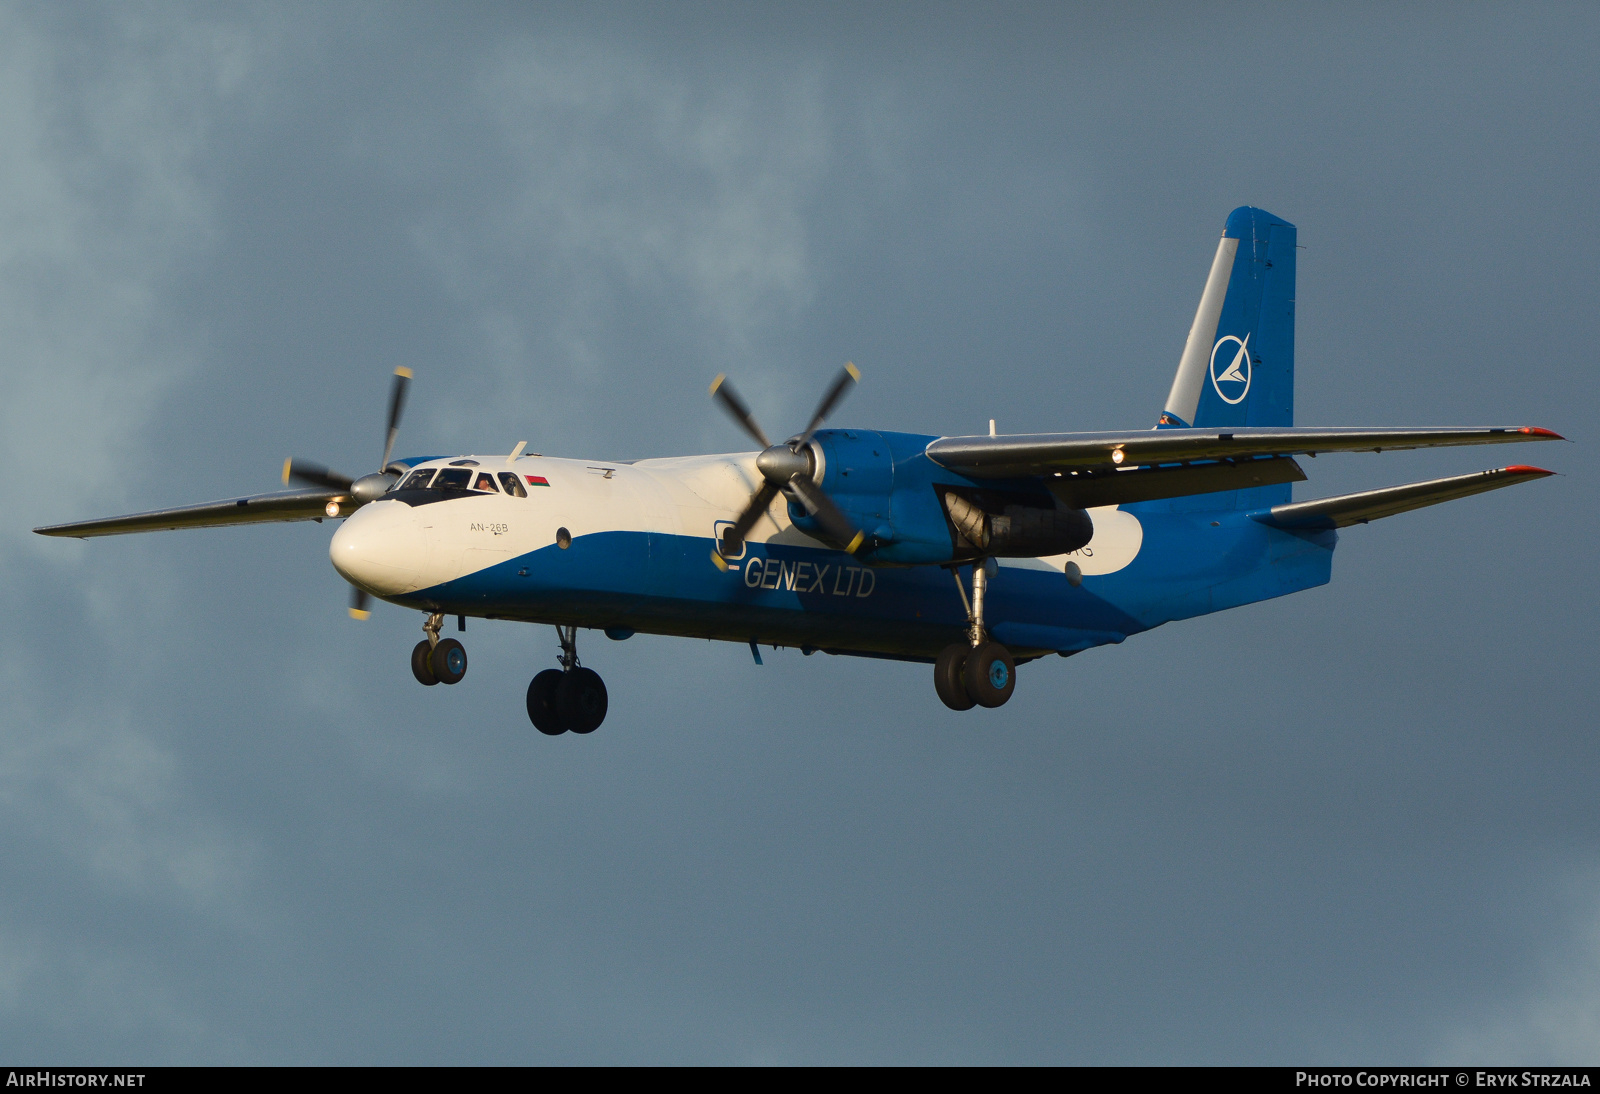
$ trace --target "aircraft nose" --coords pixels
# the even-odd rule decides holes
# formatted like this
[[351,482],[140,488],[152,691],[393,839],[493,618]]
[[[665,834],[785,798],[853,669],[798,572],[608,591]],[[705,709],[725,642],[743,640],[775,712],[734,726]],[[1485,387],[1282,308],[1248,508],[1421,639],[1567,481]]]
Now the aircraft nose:
[[346,580],[376,595],[392,595],[411,591],[419,587],[425,546],[424,538],[411,507],[397,501],[379,501],[364,506],[346,519],[330,542],[330,556],[333,566]]

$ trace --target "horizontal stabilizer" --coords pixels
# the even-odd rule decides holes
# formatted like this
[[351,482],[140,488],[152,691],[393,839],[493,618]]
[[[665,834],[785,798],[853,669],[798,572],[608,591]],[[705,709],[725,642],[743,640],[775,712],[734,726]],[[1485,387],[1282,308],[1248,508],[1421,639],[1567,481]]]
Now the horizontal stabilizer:
[[[81,538],[154,531],[321,519],[326,515],[326,506],[333,501],[350,501],[345,493],[327,490],[295,490],[277,492],[129,515],[35,528],[36,533],[47,536]],[[346,506],[345,514],[354,508]]]
[[1291,457],[1266,457],[1257,459],[1204,462],[1170,466],[1064,472],[1046,479],[1045,486],[1058,500],[1069,507],[1082,509],[1196,495],[1305,481],[1306,475]]
[[936,465],[975,478],[1019,478],[1075,469],[1129,467],[1258,456],[1290,456],[1341,451],[1373,451],[1565,439],[1550,430],[1531,427],[1408,428],[1402,427],[1241,427],[1229,430],[1178,428],[1123,432],[943,437],[928,444],[926,454]]
[[1304,502],[1281,505],[1251,515],[1255,520],[1273,527],[1298,530],[1323,530],[1344,527],[1552,475],[1551,471],[1525,465],[1516,466]]

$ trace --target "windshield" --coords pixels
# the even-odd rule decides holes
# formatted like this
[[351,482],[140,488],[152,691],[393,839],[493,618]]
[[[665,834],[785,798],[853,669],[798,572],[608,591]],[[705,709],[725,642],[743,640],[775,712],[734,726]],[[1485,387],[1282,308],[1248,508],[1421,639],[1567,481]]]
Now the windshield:
[[516,474],[509,472],[500,472],[499,478],[507,493],[518,498],[525,498],[527,494]]
[[396,489],[422,489],[427,487],[429,480],[434,476],[435,468],[427,468],[411,472],[400,484]]
[[472,470],[465,468],[447,467],[439,472],[438,476],[433,485],[435,489],[466,489],[472,477]]

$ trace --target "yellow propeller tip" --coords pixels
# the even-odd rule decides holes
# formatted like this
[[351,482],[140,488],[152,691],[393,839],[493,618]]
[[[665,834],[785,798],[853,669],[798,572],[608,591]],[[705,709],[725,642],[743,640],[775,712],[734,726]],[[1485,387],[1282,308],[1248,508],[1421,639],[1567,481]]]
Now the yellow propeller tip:
[[859,382],[861,373],[852,362],[847,362],[845,366],[845,370],[855,381]]
[[726,572],[729,568],[727,561],[718,552],[714,550],[710,556],[713,563],[721,571]]
[[292,457],[285,459],[282,470],[282,481],[286,486],[289,481],[292,462]]
[[853,555],[862,544],[865,537],[864,532],[858,532],[846,548],[846,552]]
[[371,612],[367,610],[352,608],[348,609],[350,617],[354,620],[360,621],[364,621],[370,618]]
[[717,376],[710,385],[709,394],[714,395],[726,378],[726,373],[716,375]]
[[395,368],[394,375],[408,379],[413,378],[413,373],[411,369],[403,366]]

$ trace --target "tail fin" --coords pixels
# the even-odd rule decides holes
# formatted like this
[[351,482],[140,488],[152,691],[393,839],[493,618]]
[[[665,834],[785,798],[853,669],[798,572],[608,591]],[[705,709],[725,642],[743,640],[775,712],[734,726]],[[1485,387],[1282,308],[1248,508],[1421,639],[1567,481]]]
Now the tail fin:
[[[1261,209],[1241,206],[1229,215],[1158,428],[1293,425],[1293,370],[1296,227]],[[1283,484],[1177,499],[1168,506],[1174,510],[1253,509],[1289,503],[1291,485]]]
[[1293,426],[1293,364],[1296,227],[1261,209],[1241,206],[1229,216],[1158,427]]

